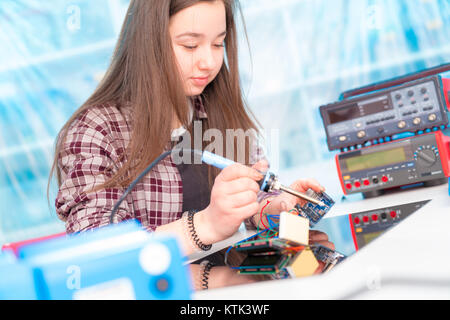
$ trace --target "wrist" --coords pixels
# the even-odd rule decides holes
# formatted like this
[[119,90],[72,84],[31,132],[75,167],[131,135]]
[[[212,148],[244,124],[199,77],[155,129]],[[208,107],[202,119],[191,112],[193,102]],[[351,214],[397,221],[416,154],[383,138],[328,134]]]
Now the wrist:
[[200,211],[195,214],[195,227],[197,231],[197,235],[202,242],[207,245],[215,243],[221,240],[214,230],[214,224],[210,221],[209,217],[211,216],[208,212],[208,208]]
[[205,237],[202,237],[203,231],[204,229],[201,222],[199,224],[199,213],[195,211],[189,211],[184,213],[182,218],[184,222],[184,226],[187,237],[192,246],[195,251],[201,250],[202,251],[209,251],[213,243],[208,241],[208,239],[205,240]]

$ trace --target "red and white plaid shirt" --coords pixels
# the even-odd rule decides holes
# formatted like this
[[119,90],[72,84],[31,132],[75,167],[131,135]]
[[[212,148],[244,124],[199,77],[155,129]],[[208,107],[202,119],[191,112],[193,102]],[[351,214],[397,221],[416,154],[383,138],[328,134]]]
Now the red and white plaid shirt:
[[[114,173],[106,168],[119,168],[121,163],[120,159],[129,142],[131,134],[131,105],[121,106],[120,111],[115,103],[106,103],[89,109],[73,123],[62,146],[61,152],[58,156],[58,165],[61,172],[61,184],[55,201],[56,211],[60,219],[66,222],[66,232],[71,233],[84,231],[108,225],[112,209],[126,189],[118,187],[103,189],[96,192],[86,192],[103,183]],[[117,222],[135,218],[139,220],[144,228],[153,232],[157,227],[177,220],[182,217],[183,187],[181,176],[171,157],[168,156],[153,168],[136,186],[121,204],[115,218]],[[200,99],[194,102],[195,119],[208,118]],[[262,148],[258,148],[251,157],[253,162],[263,158]],[[269,195],[261,192],[258,197],[260,201]]]

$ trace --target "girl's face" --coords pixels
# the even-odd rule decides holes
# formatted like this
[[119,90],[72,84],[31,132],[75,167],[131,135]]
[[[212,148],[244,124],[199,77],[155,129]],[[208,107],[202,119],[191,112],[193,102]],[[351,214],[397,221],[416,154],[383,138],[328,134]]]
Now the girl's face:
[[221,68],[224,60],[224,40],[226,36],[226,15],[224,3],[220,0],[212,2],[201,2],[180,11],[171,17],[169,27],[170,35],[175,55],[184,85],[184,89],[187,96],[193,96],[201,94],[207,85],[214,80]]

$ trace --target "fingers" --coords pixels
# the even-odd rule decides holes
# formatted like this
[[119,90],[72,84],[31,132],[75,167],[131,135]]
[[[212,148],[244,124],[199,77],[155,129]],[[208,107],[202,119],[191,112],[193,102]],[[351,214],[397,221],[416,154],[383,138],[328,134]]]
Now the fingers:
[[322,186],[320,184],[317,180],[311,178],[309,179],[304,179],[295,181],[290,187],[295,190],[301,192],[305,192],[309,189],[311,189],[316,192],[322,192],[326,189]]
[[249,190],[250,191],[254,191],[252,192],[256,193],[261,189],[256,181],[246,177],[243,178],[235,179],[235,180],[228,182],[227,181],[226,187],[224,187],[223,193],[228,194],[233,194]]
[[330,249],[334,251],[335,251],[335,246],[332,242],[328,241],[316,241],[313,243],[320,245],[321,245]]
[[262,180],[264,178],[263,175],[253,168],[248,167],[241,164],[234,164],[229,166],[222,170],[218,177],[220,179],[223,181],[231,181],[239,178],[246,177],[250,178],[256,181]]
[[310,230],[309,237],[310,242],[327,241],[329,240],[327,234],[323,232],[315,230]]
[[261,160],[252,166],[252,168],[261,172],[267,172],[269,168],[269,164],[267,160]]
[[330,242],[327,234],[323,232],[316,230],[310,230],[309,237],[310,244],[311,243],[318,244],[328,248],[332,250],[335,250],[335,245],[331,242]]
[[244,220],[252,217],[256,214],[259,208],[259,204],[256,202],[254,202],[246,206],[234,209],[233,212],[238,216],[242,217]]
[[321,261],[318,261],[319,265],[314,274],[315,275],[321,274],[325,266],[325,263]]
[[245,192],[240,192],[232,195],[228,198],[231,203],[233,208],[237,208],[244,207],[248,205],[253,203],[257,203],[257,195],[255,192],[249,191],[243,191]]

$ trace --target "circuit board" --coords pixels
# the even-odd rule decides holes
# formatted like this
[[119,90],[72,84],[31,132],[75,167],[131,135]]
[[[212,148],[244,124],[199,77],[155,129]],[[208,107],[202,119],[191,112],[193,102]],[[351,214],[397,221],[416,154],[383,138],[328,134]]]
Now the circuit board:
[[310,246],[317,260],[323,262],[325,265],[323,272],[327,272],[328,271],[333,267],[342,261],[346,258],[346,256],[336,251],[324,246],[315,244],[315,245]]
[[323,202],[326,206],[322,206],[308,202],[301,206],[298,203],[295,207],[299,214],[300,215],[306,218],[310,221],[310,227],[314,227],[329,211],[335,203],[333,199],[328,195],[324,192],[318,193],[309,188],[305,194],[315,199]]

